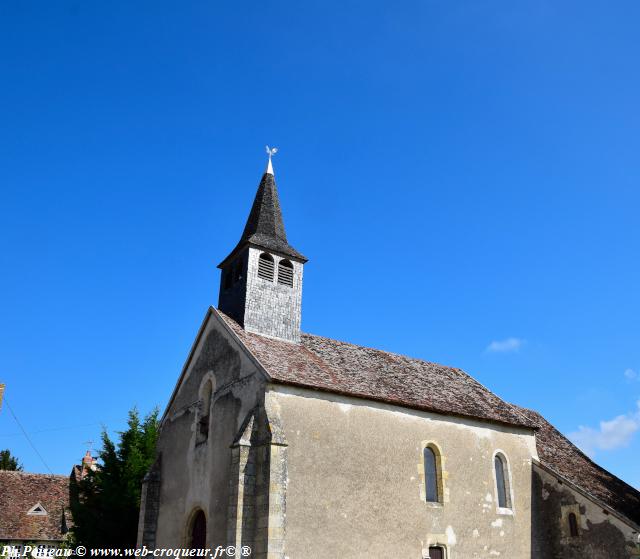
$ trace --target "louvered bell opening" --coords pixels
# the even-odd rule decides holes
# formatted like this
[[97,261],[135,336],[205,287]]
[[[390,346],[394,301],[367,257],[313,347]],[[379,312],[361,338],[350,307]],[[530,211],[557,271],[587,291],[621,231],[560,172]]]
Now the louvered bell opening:
[[286,286],[293,287],[293,266],[291,262],[287,260],[281,260],[278,266],[278,283]]
[[274,277],[274,264],[273,257],[267,253],[263,253],[259,256],[258,269],[258,276],[263,279],[267,281],[273,281]]

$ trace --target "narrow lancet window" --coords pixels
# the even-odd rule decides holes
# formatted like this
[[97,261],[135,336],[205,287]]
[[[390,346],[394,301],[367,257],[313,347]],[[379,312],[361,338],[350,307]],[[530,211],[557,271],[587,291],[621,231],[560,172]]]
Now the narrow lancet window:
[[427,446],[424,450],[425,489],[427,502],[440,502],[439,487],[439,481],[438,462],[436,454],[433,448]]
[[505,458],[501,455],[497,454],[494,459],[495,467],[495,472],[497,489],[498,505],[499,508],[511,508],[511,502],[509,485],[508,480],[508,472]]
[[259,257],[258,268],[258,276],[263,279],[269,281],[273,282],[274,276],[274,262],[273,258],[270,254],[266,253],[262,253]]
[[278,265],[278,276],[277,280],[279,284],[285,285],[291,287],[293,286],[293,267],[292,263],[288,260],[281,260]]
[[576,537],[579,535],[578,530],[578,525],[577,518],[575,513],[570,513],[568,516],[569,529],[571,538],[572,537]]
[[199,509],[192,520],[189,538],[189,549],[205,549],[207,545],[206,538],[207,540],[207,525],[206,518],[203,511]]
[[199,444],[206,442],[209,436],[210,420],[211,405],[213,389],[212,383],[209,379],[205,385],[202,392],[202,398],[200,404],[200,408],[198,416],[196,443]]

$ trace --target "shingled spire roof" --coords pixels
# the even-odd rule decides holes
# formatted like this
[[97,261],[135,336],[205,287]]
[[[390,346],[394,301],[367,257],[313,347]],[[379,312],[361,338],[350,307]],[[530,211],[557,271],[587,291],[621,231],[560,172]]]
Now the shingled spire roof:
[[306,262],[307,258],[292,247],[287,241],[278,194],[272,167],[270,159],[268,166],[261,180],[249,216],[239,243],[230,254],[218,267],[222,267],[243,248],[247,245],[252,245]]

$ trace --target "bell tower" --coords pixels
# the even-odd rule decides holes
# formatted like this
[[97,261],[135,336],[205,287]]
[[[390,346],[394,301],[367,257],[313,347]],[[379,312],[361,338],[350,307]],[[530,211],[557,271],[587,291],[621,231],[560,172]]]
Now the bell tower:
[[238,322],[246,331],[299,343],[300,334],[303,267],[308,259],[293,248],[287,241],[271,158],[276,151],[268,148],[269,160],[259,185],[249,216],[239,243],[217,267],[222,270],[218,308]]

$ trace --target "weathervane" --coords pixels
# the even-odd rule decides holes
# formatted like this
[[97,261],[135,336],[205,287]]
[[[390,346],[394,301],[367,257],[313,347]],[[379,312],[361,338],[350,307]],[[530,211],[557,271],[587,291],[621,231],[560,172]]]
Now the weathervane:
[[266,151],[270,158],[278,152],[278,148],[274,147],[275,148],[270,148],[267,144],[266,147]]
[[267,145],[266,148],[266,153],[268,154],[269,158],[267,167],[266,172],[273,175],[273,171],[272,162],[271,160],[273,155],[274,155],[278,152],[278,148],[275,147],[271,148]]

